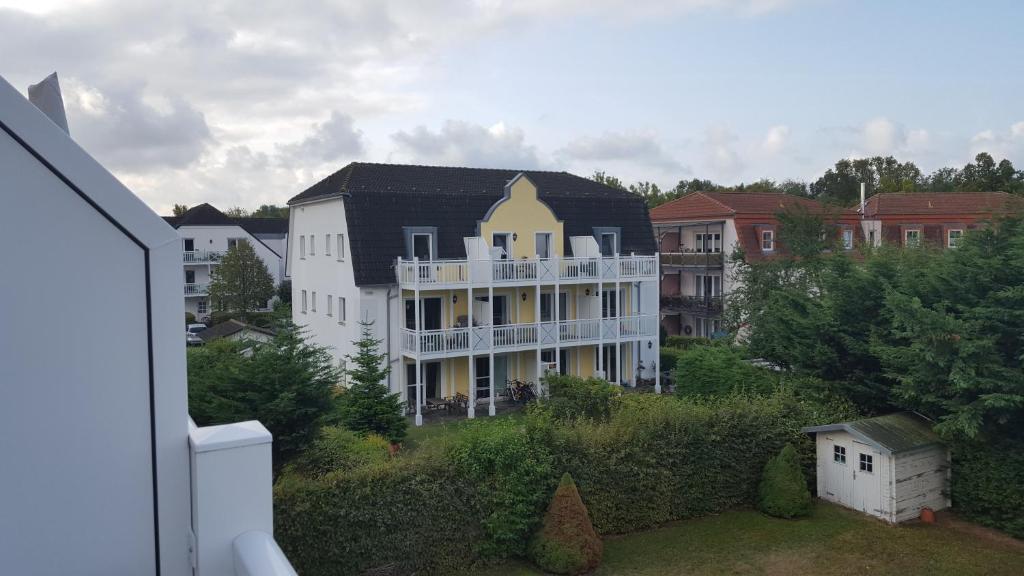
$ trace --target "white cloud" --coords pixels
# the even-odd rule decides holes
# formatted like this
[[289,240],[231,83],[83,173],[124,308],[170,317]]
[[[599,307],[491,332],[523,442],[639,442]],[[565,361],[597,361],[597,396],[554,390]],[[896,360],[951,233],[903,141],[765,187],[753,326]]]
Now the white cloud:
[[977,153],[987,152],[993,156],[997,161],[1003,158],[1019,157],[1024,151],[1024,120],[1011,125],[1004,131],[989,129],[978,132],[969,140],[968,149],[972,159]]
[[534,146],[526,144],[524,132],[520,129],[499,122],[489,127],[463,121],[447,120],[438,132],[421,125],[410,131],[400,131],[392,134],[392,139],[398,148],[391,154],[394,161],[479,167],[538,168],[541,164]]
[[602,166],[606,163],[616,163],[627,162],[641,165],[677,175],[689,170],[665,150],[655,133],[643,131],[628,131],[626,132],[606,132],[599,136],[588,136],[577,138],[555,152],[555,158],[565,162],[584,162],[592,164],[596,163]]
[[715,125],[706,129],[703,144],[707,165],[715,177],[724,181],[734,181],[738,180],[744,168],[744,163],[734,148],[738,140],[737,135],[724,125]]
[[875,118],[867,122],[862,129],[862,145],[870,155],[887,155],[892,153],[905,141],[905,135],[902,128],[886,118]]
[[762,151],[769,155],[775,155],[781,152],[787,143],[790,131],[789,127],[785,125],[778,125],[770,128],[764,138],[761,144]]
[[334,111],[327,121],[313,126],[313,132],[308,136],[298,143],[282,145],[279,148],[283,156],[289,161],[308,162],[315,161],[332,162],[361,155],[364,151],[363,135],[362,131],[355,128],[353,119],[347,115]]

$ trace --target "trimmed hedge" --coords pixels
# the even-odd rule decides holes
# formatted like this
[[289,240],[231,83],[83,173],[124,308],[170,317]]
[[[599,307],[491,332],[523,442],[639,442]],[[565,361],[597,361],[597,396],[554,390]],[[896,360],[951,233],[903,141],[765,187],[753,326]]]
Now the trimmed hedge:
[[693,337],[687,336],[675,335],[673,336],[668,336],[665,340],[665,346],[671,348],[682,350],[687,350],[695,347],[712,345],[712,340],[704,337]]
[[444,449],[421,449],[385,463],[331,473],[317,479],[287,473],[275,486],[275,536],[298,571],[306,576],[356,574],[368,568],[393,563],[406,573],[441,574],[524,553],[523,544],[540,523],[548,495],[564,472],[572,475],[598,534],[622,533],[658,525],[667,521],[723,511],[734,506],[755,504],[760,475],[767,459],[791,441],[806,460],[813,461],[814,443],[799,430],[803,426],[850,419],[854,415],[802,402],[784,390],[767,397],[736,395],[714,399],[679,399],[667,396],[629,394],[613,399],[608,420],[560,421],[543,410],[530,411],[524,422],[482,420],[466,427]]
[[983,525],[999,529],[1018,538],[1024,538],[1024,440],[1006,440],[994,443],[966,442],[952,445],[951,495],[954,508],[962,515]]
[[583,378],[566,375],[549,374],[544,378],[545,388],[548,392],[547,400],[541,404],[535,404],[539,409],[548,410],[555,419],[570,421],[585,418],[604,420],[609,416],[613,398],[621,394],[621,388],[599,378]]
[[693,348],[679,353],[673,376],[676,396],[706,395],[722,395],[737,392],[752,392],[767,393],[776,387],[780,379],[779,375],[767,369],[755,366],[745,359],[741,350],[731,346],[707,346]]

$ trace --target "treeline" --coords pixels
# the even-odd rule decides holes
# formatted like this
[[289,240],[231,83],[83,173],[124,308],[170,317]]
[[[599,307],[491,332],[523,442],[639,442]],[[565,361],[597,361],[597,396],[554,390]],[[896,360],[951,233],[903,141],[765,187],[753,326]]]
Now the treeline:
[[640,195],[651,208],[695,191],[775,192],[813,198],[827,203],[848,206],[855,204],[859,199],[860,184],[865,183],[868,196],[877,192],[954,192],[1001,191],[1024,194],[1024,171],[1016,169],[1010,160],[1004,159],[997,163],[990,154],[982,152],[962,168],[945,167],[928,174],[923,173],[912,161],[901,162],[892,156],[840,160],[815,181],[809,183],[790,179],[779,182],[767,179],[731,186],[719,185],[710,180],[696,178],[680,180],[675,187],[663,191],[658,185],[648,181],[642,181],[627,185],[617,178],[597,170],[591,177],[595,181]]
[[[226,210],[224,210],[224,214],[232,218],[244,218],[248,217],[259,218],[288,218],[289,207],[285,206],[280,206],[263,204],[253,211],[249,211],[241,207],[236,206]],[[174,204],[172,212],[174,216],[182,216],[188,211],[190,207],[184,204]]]

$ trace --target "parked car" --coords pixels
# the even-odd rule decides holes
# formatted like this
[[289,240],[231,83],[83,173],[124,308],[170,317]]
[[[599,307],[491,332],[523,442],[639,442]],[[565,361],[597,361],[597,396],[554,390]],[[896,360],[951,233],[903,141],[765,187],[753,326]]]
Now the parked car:
[[207,328],[206,324],[197,323],[187,325],[186,334],[186,344],[192,346],[202,345],[205,342],[197,335]]

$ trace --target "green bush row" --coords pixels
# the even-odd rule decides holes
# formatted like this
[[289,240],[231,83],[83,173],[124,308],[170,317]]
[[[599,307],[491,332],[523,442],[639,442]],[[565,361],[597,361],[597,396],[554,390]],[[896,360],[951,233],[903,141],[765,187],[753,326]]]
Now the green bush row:
[[1018,538],[1024,538],[1024,440],[1017,439],[993,443],[967,442],[952,445],[953,467],[951,477],[951,495],[954,508],[962,515],[981,524],[1002,530]]
[[784,390],[768,396],[736,395],[713,399],[687,399],[650,395],[626,395],[612,399],[607,418],[566,420],[554,417],[549,410],[534,410],[523,420],[482,420],[464,428],[443,446],[429,446],[382,463],[328,473],[316,479],[291,471],[275,485],[275,536],[299,572],[306,575],[355,574],[372,567],[393,564],[402,572],[426,574],[450,573],[492,560],[523,555],[524,545],[536,530],[559,477],[567,471],[574,477],[598,533],[621,533],[653,526],[672,520],[718,512],[737,505],[753,504],[764,463],[789,441],[796,446],[813,483],[813,442],[799,431],[802,426],[851,418],[844,408],[824,408],[801,401]]

